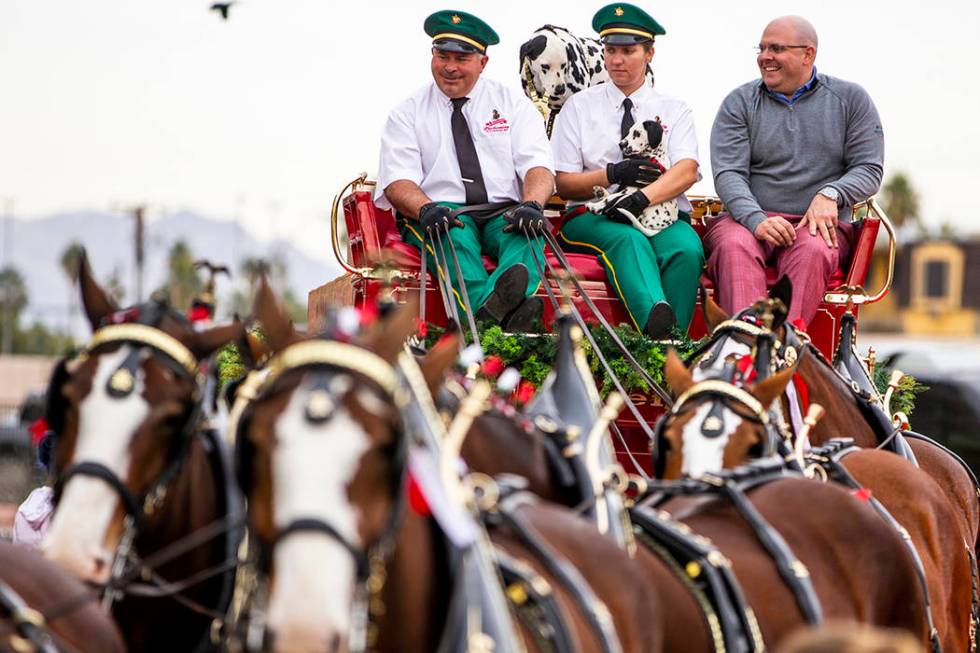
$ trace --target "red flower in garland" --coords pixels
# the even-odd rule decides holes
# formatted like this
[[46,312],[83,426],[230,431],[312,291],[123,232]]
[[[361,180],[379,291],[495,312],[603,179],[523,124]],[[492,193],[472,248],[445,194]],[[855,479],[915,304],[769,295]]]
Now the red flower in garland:
[[525,404],[532,398],[536,390],[536,386],[528,380],[524,379],[519,384],[514,393],[514,402],[520,404]]
[[504,362],[499,356],[491,355],[485,359],[481,366],[481,372],[487,377],[493,379],[497,377],[505,368]]
[[423,339],[427,337],[428,333],[428,324],[420,318],[417,321],[417,331],[418,337]]

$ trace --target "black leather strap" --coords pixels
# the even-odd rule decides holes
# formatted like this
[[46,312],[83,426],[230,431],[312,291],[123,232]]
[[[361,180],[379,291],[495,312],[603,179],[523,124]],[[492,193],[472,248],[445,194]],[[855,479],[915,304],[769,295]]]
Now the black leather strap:
[[114,471],[101,463],[90,461],[83,461],[69,467],[58,479],[55,485],[54,493],[59,499],[66,484],[72,477],[77,475],[93,477],[103,481],[111,487],[119,497],[127,514],[133,518],[137,529],[141,527],[143,516],[143,508],[142,503],[127,487]]
[[539,536],[531,523],[520,514],[519,509],[522,505],[535,500],[528,492],[515,492],[499,502],[497,515],[546,568],[572,595],[599,641],[603,653],[616,653],[623,650],[611,623],[605,622],[595,611],[593,607],[601,603],[575,568]]
[[283,540],[294,534],[306,532],[311,532],[323,534],[334,540],[347,550],[355,562],[357,573],[357,580],[361,582],[367,579],[369,571],[368,560],[364,552],[350,543],[344,536],[331,525],[318,518],[297,518],[288,523],[285,527],[277,532],[269,547],[264,550],[271,552]]
[[740,585],[731,568],[730,563],[709,540],[695,534],[674,520],[665,512],[638,505],[629,511],[637,539],[673,569],[683,584],[691,590],[704,613],[713,638],[717,641],[719,637],[725,646],[717,648],[730,653],[746,653],[765,650],[753,611],[746,601]]

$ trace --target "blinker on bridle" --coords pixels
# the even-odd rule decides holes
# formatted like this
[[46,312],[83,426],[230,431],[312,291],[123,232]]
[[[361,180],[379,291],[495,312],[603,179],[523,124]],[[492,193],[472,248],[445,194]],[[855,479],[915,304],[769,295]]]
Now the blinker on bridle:
[[[162,362],[183,376],[194,379],[197,373],[198,361],[191,351],[176,338],[153,326],[135,323],[109,325],[99,328],[75,359],[82,361],[104,346],[111,344],[131,344],[136,346],[123,362],[110,376],[107,382],[106,391],[113,399],[121,399],[130,395],[135,387],[135,378],[142,350],[148,348],[155,354],[159,354]],[[129,517],[133,520],[134,526],[138,528],[143,516],[150,513],[162,500],[165,487],[175,473],[179,458],[167,466],[142,495],[136,497],[113,471],[104,465],[93,461],[84,461],[71,466],[63,472],[56,483],[55,496],[59,497],[65,485],[72,476],[81,475],[95,477],[110,485],[119,497]],[[188,423],[194,422],[192,415]]]

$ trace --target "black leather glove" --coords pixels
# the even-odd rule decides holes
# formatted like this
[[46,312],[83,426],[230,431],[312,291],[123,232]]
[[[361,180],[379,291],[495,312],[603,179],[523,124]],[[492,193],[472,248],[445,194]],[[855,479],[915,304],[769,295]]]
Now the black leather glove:
[[528,201],[522,203],[513,209],[505,213],[504,217],[508,224],[504,229],[504,232],[509,232],[516,231],[521,234],[526,230],[529,234],[542,233],[547,227],[547,220],[543,214],[541,204],[535,201]]
[[621,198],[609,206],[603,211],[603,215],[609,219],[618,222],[626,224],[632,224],[628,217],[622,214],[619,209],[622,209],[631,213],[634,217],[638,218],[644,209],[649,206],[650,201],[642,191],[637,191]]
[[626,159],[620,162],[607,164],[606,173],[609,183],[624,186],[644,186],[654,182],[661,176],[662,172],[658,166],[646,159]]
[[424,233],[433,233],[433,230],[442,230],[447,232],[451,228],[464,226],[462,222],[452,216],[452,210],[449,206],[440,205],[435,202],[431,202],[422,206],[419,211],[419,223]]

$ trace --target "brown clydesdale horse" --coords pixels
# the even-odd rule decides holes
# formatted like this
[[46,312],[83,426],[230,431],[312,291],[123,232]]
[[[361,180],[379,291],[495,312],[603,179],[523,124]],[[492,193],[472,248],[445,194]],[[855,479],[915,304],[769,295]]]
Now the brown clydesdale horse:
[[[859,447],[873,448],[879,445],[881,437],[870,421],[872,417],[860,405],[850,384],[841,377],[814,346],[804,346],[789,360],[780,355],[774,357],[776,369],[782,369],[795,362],[796,372],[805,385],[809,402],[824,406],[826,414],[809,434],[811,444],[821,445],[833,438],[852,438]],[[957,541],[961,533],[975,549],[980,535],[980,505],[976,483],[971,473],[945,449],[928,440],[908,438],[908,443],[921,469],[931,476],[956,506]],[[750,355],[757,340],[756,329],[730,330],[731,318],[709,297],[704,303],[705,320],[711,335],[708,360],[700,357],[691,362],[694,378],[700,380],[724,364],[727,358]],[[792,391],[792,398],[785,394],[781,400],[783,414],[789,416],[795,408],[789,402],[796,403],[801,414],[806,412],[801,395]],[[786,342],[788,332],[796,328],[783,322],[777,313],[774,334],[778,342]],[[788,307],[792,290],[788,283],[781,282],[774,291],[774,297]],[[742,312],[762,323],[761,304]],[[848,336],[842,346],[851,347]]]
[[[840,489],[793,478],[772,483],[753,491],[749,498],[786,539],[795,553],[810,571],[827,619],[847,619],[906,628],[925,641],[928,636],[923,595],[911,560],[900,539],[880,518]],[[694,508],[685,500],[675,500],[666,506],[696,533],[708,537],[730,559],[750,605],[754,610],[766,645],[772,647],[805,621],[794,605],[792,596],[754,535],[731,505],[715,500]],[[477,471],[522,473],[528,478],[529,488],[561,503],[567,503],[567,484],[549,463],[542,441],[548,435],[527,429],[500,412],[490,412],[476,418],[464,444],[463,454],[468,465]],[[659,591],[664,614],[665,650],[715,651],[705,616],[692,595],[664,560],[643,546],[638,546],[636,555],[650,585]],[[854,541],[871,540],[863,549],[855,549]]]
[[[942,490],[929,475],[894,453],[871,449],[856,449],[841,460],[847,471],[864,488],[870,489],[872,494],[907,531],[922,563],[935,626],[944,651],[964,651],[971,649],[971,592],[973,581],[969,550],[957,528],[957,511]],[[745,464],[753,453],[767,448],[762,444],[776,436],[752,410],[752,397],[765,410],[784,390],[794,370],[785,370],[755,385],[741,388],[751,395],[744,404],[737,393],[726,394],[722,381],[716,379],[698,384],[674,352],[669,351],[664,373],[672,389],[680,398],[662,426],[665,461],[665,478],[697,477]],[[797,514],[796,522],[802,522],[819,510],[815,498],[819,483],[802,481],[797,495],[810,505],[805,514]],[[836,532],[844,533],[843,511],[849,506],[826,505],[816,519],[835,524]],[[852,556],[860,549],[876,546],[870,534],[865,534],[857,547],[844,540],[833,544],[846,546],[837,555]],[[782,501],[795,503],[787,491]],[[855,499],[844,499],[844,504],[859,504]],[[876,577],[865,580],[871,585],[880,579]],[[833,557],[833,551],[829,549],[824,552]]]
[[[54,467],[57,505],[50,530],[43,544],[44,554],[84,580],[107,591],[103,603],[110,606],[131,651],[193,651],[213,648],[210,635],[213,620],[223,614],[236,561],[232,500],[218,455],[219,439],[202,428],[198,362],[243,333],[240,323],[197,332],[179,313],[156,301],[121,312],[93,278],[86,260],[80,270],[82,299],[94,336],[79,355],[58,367],[49,390],[49,420],[57,436]],[[203,538],[199,529],[222,524],[226,524]]]
[[0,653],[75,651],[82,653],[121,653],[126,650],[115,623],[100,607],[95,593],[59,566],[45,559],[32,550],[0,541]]
[[[409,395],[431,402],[425,382],[409,383],[403,356],[405,338],[414,330],[416,310],[404,307],[394,310],[352,341],[305,339],[295,332],[269,288],[261,284],[255,310],[274,355],[262,376],[242,385],[253,398],[246,404],[236,430],[250,522],[268,565],[269,599],[266,623],[276,650],[344,651],[361,648],[358,615],[366,615],[376,651],[434,651],[445,645],[447,633],[467,631],[475,622],[457,618],[453,601],[461,582],[452,563],[459,555],[447,534],[455,528],[407,505],[404,477],[408,450],[433,453],[418,444]],[[565,509],[535,502],[517,509],[545,543],[575,566],[610,613],[618,641],[624,651],[662,651],[660,605],[634,560]],[[509,528],[493,529],[494,544],[526,562],[554,591],[577,651],[606,650],[572,594]],[[530,650],[539,650],[529,630],[512,626]],[[442,375],[431,360],[426,374],[433,379]],[[463,648],[479,643],[470,636]],[[359,597],[365,599],[366,611],[361,613]],[[496,651],[508,646],[498,641]]]

